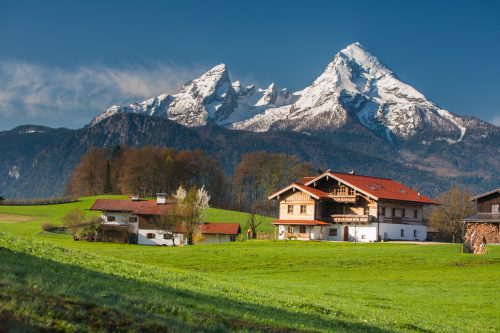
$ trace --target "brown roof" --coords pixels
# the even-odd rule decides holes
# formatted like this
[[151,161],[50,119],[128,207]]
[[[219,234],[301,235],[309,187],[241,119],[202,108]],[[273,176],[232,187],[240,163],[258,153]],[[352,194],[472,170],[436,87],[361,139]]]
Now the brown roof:
[[211,222],[209,223],[204,223],[202,226],[201,230],[202,234],[218,234],[235,235],[241,233],[240,223],[225,223]]
[[347,184],[352,186],[372,197],[377,199],[402,201],[423,203],[430,204],[437,204],[439,203],[422,194],[398,182],[391,179],[385,178],[343,173],[326,171],[323,175],[319,176],[305,184],[310,185],[314,181],[326,175],[336,178]]
[[276,220],[272,222],[274,223],[272,224],[278,225],[282,224],[283,225],[327,225],[331,224],[323,221],[315,220]]
[[173,204],[158,205],[156,200],[142,200],[136,201],[128,200],[106,199],[97,199],[91,208],[91,210],[103,211],[126,212],[130,212],[137,215],[166,215],[166,212],[173,207]]

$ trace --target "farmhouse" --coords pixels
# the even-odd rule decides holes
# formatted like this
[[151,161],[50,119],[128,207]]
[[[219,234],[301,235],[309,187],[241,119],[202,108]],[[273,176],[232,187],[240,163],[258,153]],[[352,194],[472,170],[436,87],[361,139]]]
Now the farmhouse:
[[352,173],[341,173],[328,170],[320,175],[316,176],[305,177],[271,195],[269,199],[279,203],[279,219],[274,222],[278,239],[319,240],[370,242],[380,240],[425,240],[427,236],[427,221],[423,216],[423,210],[425,205],[437,205],[435,201],[404,185],[391,179],[359,175]]
[[[161,219],[173,208],[174,202],[167,199],[167,194],[159,193],[156,200],[142,200],[134,196],[130,200],[98,199],[91,208],[91,210],[102,211],[102,221],[103,241],[150,245],[184,245],[186,240],[182,228],[178,228],[178,230],[164,230],[159,227]],[[219,243],[235,241],[236,237],[241,232],[239,223],[204,223],[199,226],[204,239],[201,243]]]
[[485,244],[490,243],[500,243],[500,188],[494,190],[472,197],[470,200],[476,203],[477,213],[468,217],[462,221],[465,225],[465,241],[472,248],[475,253],[482,253]]

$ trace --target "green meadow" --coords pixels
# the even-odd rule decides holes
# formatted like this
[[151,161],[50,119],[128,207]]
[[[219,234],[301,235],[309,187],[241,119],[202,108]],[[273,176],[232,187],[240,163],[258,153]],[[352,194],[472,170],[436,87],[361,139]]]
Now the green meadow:
[[[75,241],[68,234],[43,232],[39,226],[44,222],[58,224],[65,213],[75,207],[85,209],[89,216],[96,213],[87,211],[96,198],[84,198],[77,203],[47,206],[17,207],[0,206],[0,332],[5,327],[21,332],[52,330],[78,332],[112,331],[173,332],[225,331],[302,332],[500,332],[500,246],[489,246],[487,255],[480,256],[461,254],[459,244],[429,245],[382,243],[365,244],[287,241],[252,241],[183,247],[160,247]],[[207,212],[207,221],[238,222],[245,226],[249,216],[243,213],[212,209]],[[272,231],[271,219],[262,217],[264,231]]]

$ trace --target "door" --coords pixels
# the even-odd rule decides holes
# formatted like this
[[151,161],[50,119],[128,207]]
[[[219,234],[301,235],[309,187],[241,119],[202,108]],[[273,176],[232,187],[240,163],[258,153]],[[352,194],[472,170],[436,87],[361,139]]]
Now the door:
[[349,239],[349,230],[348,226],[345,226],[344,229],[344,235],[343,239],[344,241],[348,241]]

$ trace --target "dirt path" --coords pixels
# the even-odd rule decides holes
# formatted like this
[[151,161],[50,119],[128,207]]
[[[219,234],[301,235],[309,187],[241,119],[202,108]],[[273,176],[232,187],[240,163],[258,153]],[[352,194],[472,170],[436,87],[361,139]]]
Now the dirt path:
[[20,215],[8,214],[4,214],[0,213],[0,223],[19,223],[26,222],[34,220],[34,218],[29,216]]

